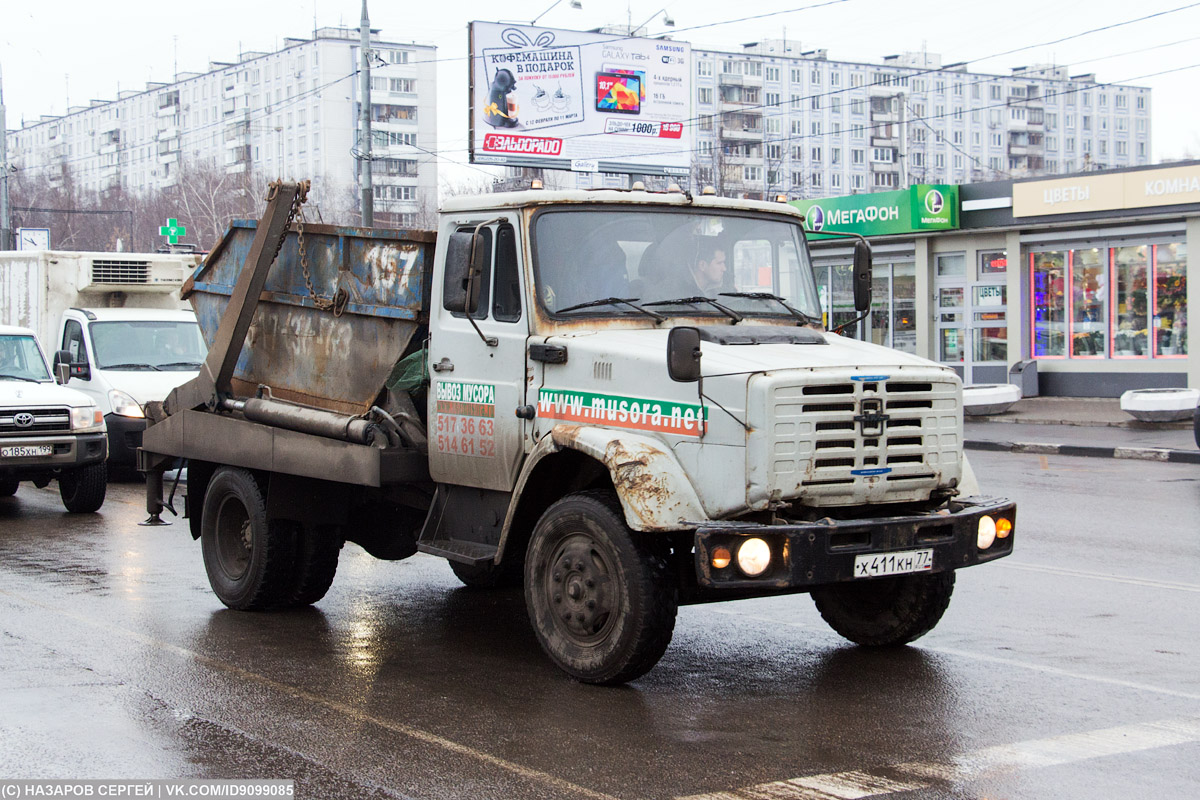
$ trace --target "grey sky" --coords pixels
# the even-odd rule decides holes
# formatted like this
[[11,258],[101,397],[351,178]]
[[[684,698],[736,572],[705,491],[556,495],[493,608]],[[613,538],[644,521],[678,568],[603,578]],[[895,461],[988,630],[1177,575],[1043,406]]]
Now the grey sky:
[[[667,0],[664,5],[677,24],[673,30],[662,26],[658,2],[620,3],[583,0],[583,10],[571,9],[565,0],[538,21],[548,27],[580,29],[652,19],[650,34],[668,33],[699,46],[736,50],[744,42],[787,36],[801,41],[805,49],[827,48],[830,59],[877,62],[885,55],[923,49],[943,55],[943,64],[969,60],[970,72],[1008,73],[1013,67],[1049,62],[1070,66],[1072,74],[1094,72],[1099,80],[1152,87],[1153,160],[1200,156],[1200,53],[1200,3],[1097,0],[1082,5],[1029,0],[946,2],[875,0],[760,0],[752,5],[713,0]],[[257,0],[162,3],[138,0],[107,3],[79,0],[48,0],[40,3],[5,0],[0,29],[0,63],[9,129],[42,114],[61,114],[67,106],[116,97],[117,89],[140,89],[149,81],[172,81],[175,71],[204,71],[209,61],[234,61],[241,50],[274,50],[286,36],[306,37],[315,24],[357,26],[362,0],[302,0],[288,3]],[[554,0],[444,0],[422,3],[370,0],[371,23],[388,40],[435,44],[438,48],[438,149],[450,163],[466,161],[467,22],[474,19],[528,22],[548,8]],[[986,60],[982,57],[1065,38],[1082,32],[1185,6],[1182,10],[1105,31]],[[782,12],[773,16],[725,25],[734,17]],[[451,167],[444,174],[470,174]]]

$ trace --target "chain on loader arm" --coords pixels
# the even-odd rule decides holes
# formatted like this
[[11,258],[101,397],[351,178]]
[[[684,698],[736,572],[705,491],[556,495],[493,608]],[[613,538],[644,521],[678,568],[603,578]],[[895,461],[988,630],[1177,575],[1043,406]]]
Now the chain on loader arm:
[[[307,290],[313,301],[315,307],[321,310],[332,310],[335,316],[340,317],[345,309],[349,296],[344,288],[338,287],[332,298],[318,295],[313,286],[305,241],[305,219],[302,206],[306,201],[310,184],[306,180],[302,185],[302,190],[295,195],[286,225],[291,226],[292,221],[296,220],[298,239],[298,249],[301,267]],[[282,238],[275,252],[276,258],[282,243]],[[272,184],[272,191],[276,190],[276,184]],[[341,279],[339,270],[338,283]]]

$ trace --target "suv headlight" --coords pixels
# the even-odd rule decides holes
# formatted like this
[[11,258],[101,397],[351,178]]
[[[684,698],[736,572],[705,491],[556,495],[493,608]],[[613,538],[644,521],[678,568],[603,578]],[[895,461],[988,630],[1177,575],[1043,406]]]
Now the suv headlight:
[[94,405],[90,405],[71,409],[71,422],[73,431],[84,431],[92,429],[104,429],[104,421],[102,412]]
[[142,407],[128,394],[119,390],[114,389],[109,391],[109,401],[115,415],[133,418],[144,418],[144,413]]

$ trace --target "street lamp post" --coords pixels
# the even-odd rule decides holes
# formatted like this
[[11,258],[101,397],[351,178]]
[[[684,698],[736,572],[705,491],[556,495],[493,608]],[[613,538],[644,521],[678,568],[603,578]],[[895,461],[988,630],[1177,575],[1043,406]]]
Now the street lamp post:
[[[530,21],[529,25],[534,26],[537,22],[537,21],[562,2],[564,0],[556,0],[553,4]],[[576,9],[581,9],[582,5],[581,0],[569,0],[569,7]]]

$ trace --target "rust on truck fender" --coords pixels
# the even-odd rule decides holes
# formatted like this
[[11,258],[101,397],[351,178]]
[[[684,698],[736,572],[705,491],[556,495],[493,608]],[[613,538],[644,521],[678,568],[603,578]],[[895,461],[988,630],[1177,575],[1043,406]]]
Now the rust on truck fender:
[[590,426],[559,424],[549,433],[556,446],[578,450],[594,458],[607,467],[623,509],[627,523],[632,529],[642,531],[669,531],[687,529],[695,522],[708,518],[690,481],[668,447],[655,439],[626,432]]

